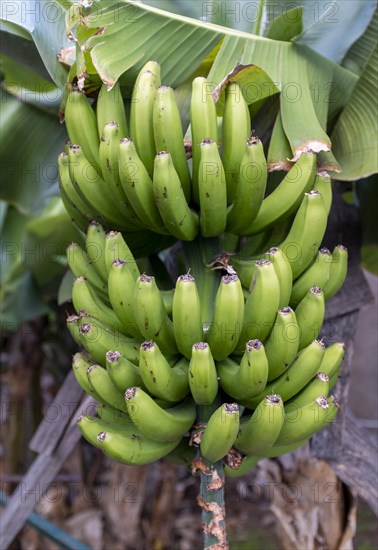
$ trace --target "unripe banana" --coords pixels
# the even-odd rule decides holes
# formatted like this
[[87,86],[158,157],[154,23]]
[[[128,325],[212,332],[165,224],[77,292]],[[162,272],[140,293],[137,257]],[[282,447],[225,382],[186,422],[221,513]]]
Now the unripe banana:
[[199,206],[199,193],[198,178],[200,159],[200,144],[205,139],[211,140],[218,144],[218,133],[216,107],[210,89],[210,84],[204,77],[197,77],[192,82],[192,92],[190,110],[191,131],[192,141],[192,192],[194,202]]
[[285,419],[280,433],[276,442],[277,445],[287,445],[307,439],[320,430],[326,427],[335,417],[339,408],[337,401],[332,397],[327,400],[324,396],[319,396],[315,401],[300,408],[290,406],[285,412]]
[[330,177],[327,173],[326,175],[317,175],[314,182],[313,189],[318,191],[321,193],[326,211],[328,217],[330,212],[332,204],[333,193],[332,192],[332,182]]
[[224,470],[226,477],[242,477],[253,469],[261,459],[261,457],[249,456],[245,456],[242,461],[240,465],[237,469],[231,468],[229,465],[225,465]]
[[192,401],[187,400],[180,404],[170,409],[163,409],[146,393],[141,388],[131,387],[125,391],[125,396],[128,412],[132,421],[139,430],[147,437],[155,441],[162,442],[174,441],[183,436],[187,432],[194,422],[196,414],[196,410]]
[[106,302],[109,302],[106,284],[102,280],[94,268],[85,251],[76,243],[71,243],[67,249],[67,254],[68,265],[76,278],[81,277],[85,278],[93,291],[98,294],[99,297]]
[[106,354],[106,368],[110,378],[119,391],[124,392],[129,388],[136,385],[143,385],[139,367],[130,362],[127,358],[122,356],[118,351],[108,351]]
[[146,340],[154,340],[164,354],[173,355],[178,351],[175,340],[172,321],[169,318],[165,311],[164,303],[154,278],[143,273],[137,280],[135,288],[134,301],[134,309],[136,321],[141,332]]
[[87,376],[87,370],[92,364],[88,356],[87,356],[82,352],[78,352],[73,357],[72,364],[72,368],[76,379],[78,383],[84,391],[98,401],[102,403],[102,399],[92,386]]
[[126,262],[135,282],[140,275],[139,269],[135,259],[129,247],[120,232],[111,231],[106,234],[104,251],[105,255],[105,264],[108,276],[111,270],[113,262],[117,259]]
[[123,398],[123,394],[113,383],[106,369],[96,364],[92,364],[87,370],[87,376],[90,383],[103,402],[117,409],[127,412],[127,407]]
[[235,447],[246,454],[259,455],[271,449],[278,437],[284,421],[284,414],[283,402],[279,394],[273,394],[264,397],[248,420],[244,423],[242,422],[240,432],[235,442]]
[[95,169],[98,170],[98,160],[99,138],[97,131],[97,123],[95,114],[85,94],[77,90],[70,90],[68,94],[65,109],[65,122],[70,140],[72,144],[80,145],[83,149],[85,156]]
[[265,255],[268,260],[272,262],[278,278],[280,287],[280,300],[279,307],[282,308],[288,306],[292,292],[292,283],[293,285],[292,271],[289,263],[286,258],[281,249],[276,247],[271,247]]
[[134,143],[128,138],[123,138],[119,144],[118,158],[119,166],[119,173],[121,184],[129,202],[141,221],[151,230],[163,234],[169,234],[161,217],[155,201],[152,181],[147,170],[138,155]]
[[266,161],[262,143],[257,137],[253,137],[247,140],[244,152],[240,164],[240,170],[238,175],[236,191],[236,197],[227,215],[227,230],[238,235],[244,235],[257,215],[263,202],[266,186],[267,178]]
[[91,263],[103,282],[107,284],[108,279],[108,275],[105,262],[105,232],[101,225],[94,220],[88,227],[86,238],[86,249],[88,257]]
[[94,360],[98,363],[105,366],[106,360],[106,354],[109,350],[116,349],[131,362],[138,365],[139,359],[139,348],[135,341],[124,336],[116,331],[107,331],[95,326],[93,323],[86,322],[80,325],[79,331],[82,344]]
[[295,311],[296,318],[300,329],[300,336],[298,350],[301,350],[309,345],[314,340],[317,338],[323,325],[325,312],[325,304],[323,292],[318,286],[313,286],[308,292],[301,302],[300,302]]
[[273,265],[269,260],[261,260],[256,262],[255,267],[255,272],[245,304],[243,327],[241,335],[236,350],[237,353],[244,352],[245,342],[251,339],[258,339],[263,342],[265,341],[273,327],[280,299],[280,287],[277,275]]
[[229,395],[235,399],[240,400],[247,400],[260,394],[266,386],[269,366],[264,347],[259,340],[251,340],[246,343],[245,352],[240,362],[240,366],[229,358],[217,363],[217,369],[222,389]]
[[107,428],[107,430],[98,434],[98,440],[99,448],[109,457],[117,461],[127,465],[145,465],[156,461],[162,458],[169,453],[179,444],[180,440],[174,442],[162,443],[158,443],[140,435],[133,434],[129,436],[115,432],[112,428]]
[[77,421],[77,426],[85,439],[95,447],[100,448],[97,437],[100,433],[107,429],[109,429],[121,435],[132,436],[142,436],[130,422],[124,424],[108,422],[100,418],[87,415],[81,415]]
[[225,231],[227,220],[227,190],[224,170],[221,159],[219,154],[217,142],[205,138],[200,144],[200,160],[198,168],[198,188],[200,211],[200,221],[201,233],[203,237],[210,237],[217,236]]
[[161,216],[168,231],[178,239],[189,241],[195,238],[199,229],[199,221],[198,214],[189,208],[179,177],[175,169],[169,152],[162,151],[157,154],[155,158],[153,180],[153,188],[156,203]]
[[183,138],[183,133],[180,114],[175,98],[173,89],[168,86],[161,86],[156,93],[153,114],[153,122],[156,151],[166,151],[170,153],[175,169],[179,177],[187,202],[190,203],[191,193],[191,179],[187,161]]
[[96,412],[100,419],[109,424],[128,425],[134,426],[128,414],[123,411],[114,408],[107,404],[100,403],[96,408]]
[[287,402],[287,406],[292,405],[301,408],[306,405],[314,402],[316,398],[320,395],[327,396],[330,390],[330,379],[327,374],[322,372],[318,372],[312,380],[296,395],[292,399]]
[[332,376],[329,381],[329,391],[333,391],[332,390],[337,383],[340,377],[342,370],[342,365],[340,365],[336,371]]
[[245,289],[249,289],[255,273],[255,265],[257,260],[262,258],[261,256],[257,256],[251,259],[246,259],[238,255],[236,256],[231,256],[229,260],[229,264],[234,268],[237,273],[242,285]]
[[128,133],[126,118],[125,109],[120,87],[117,81],[113,86],[111,90],[107,90],[107,85],[103,84],[98,95],[96,109],[98,134],[101,138],[102,133],[106,124],[112,121],[116,122],[119,127],[120,139],[126,137]]
[[203,334],[201,314],[201,306],[199,296],[194,277],[189,274],[178,277],[173,298],[172,311],[173,329],[176,342],[179,352],[189,359],[191,358],[192,349],[193,343],[203,340]]
[[130,133],[139,156],[151,177],[152,177],[154,168],[155,146],[153,124],[153,114],[156,91],[160,86],[160,67],[157,62],[149,61],[142,69],[138,75],[133,90],[131,99],[130,120]]
[[311,191],[305,194],[302,203],[295,217],[290,231],[285,240],[281,243],[280,247],[283,251],[291,266],[293,273],[293,279],[296,280],[309,266],[313,262],[325,233],[327,222],[327,216],[322,197],[318,191]]
[[236,274],[222,276],[215,300],[213,321],[209,327],[206,338],[211,350],[213,358],[217,361],[221,361],[233,352],[239,340],[244,317],[244,298],[240,281]]
[[309,289],[313,286],[317,286],[323,290],[329,278],[332,259],[331,252],[326,248],[321,248],[318,253],[314,262],[294,283],[290,300],[290,305],[294,307],[300,303],[306,295]]
[[62,152],[58,157],[59,183],[61,188],[73,206],[83,215],[85,219],[89,221],[97,217],[101,218],[98,211],[87,202],[78,191],[71,178],[70,171],[68,154]]
[[229,451],[233,445],[237,436],[239,429],[239,406],[235,403],[223,403],[211,416],[202,435],[200,446],[201,455],[206,459],[212,462],[216,462],[222,459]]
[[314,182],[316,163],[316,155],[309,153],[303,153],[287,174],[279,185],[263,202],[257,216],[251,224],[246,234],[255,234],[263,231],[289,217],[300,207],[303,197],[304,192],[310,191]]
[[164,457],[164,460],[179,465],[184,465],[190,467],[196,455],[196,449],[192,446],[189,445],[189,438],[182,438],[178,446],[172,451]]
[[296,316],[293,310],[287,306],[278,310],[274,326],[265,345],[265,350],[269,366],[268,381],[274,380],[285,372],[296,356],[298,351],[300,332]]
[[175,367],[171,367],[155,342],[151,341],[146,341],[140,345],[140,359],[139,366],[142,379],[148,391],[153,395],[161,399],[172,402],[176,402],[182,400],[189,392],[188,369],[188,360],[180,360]]
[[121,325],[113,310],[104,303],[95,292],[91,290],[85,278],[79,277],[74,280],[72,288],[72,299],[74,307],[77,313],[81,310],[83,310],[102,320],[107,325],[117,330],[121,330]]
[[346,277],[347,273],[348,256],[348,252],[347,248],[342,245],[337,245],[334,249],[332,255],[332,260],[330,268],[330,273],[328,281],[325,285],[323,289],[324,295],[326,301],[335,295],[340,289]]
[[71,202],[64,190],[60,182],[59,181],[60,197],[65,209],[73,225],[79,230],[84,233],[86,232],[88,226],[90,221],[78,208],[75,204]]
[[134,307],[135,279],[128,262],[116,259],[112,263],[111,268],[109,273],[108,286],[109,297],[112,308],[120,323],[124,332],[132,336],[138,340],[143,340],[142,334],[136,321]]
[[337,373],[341,365],[345,355],[345,344],[342,342],[337,342],[326,348],[322,361],[319,367],[318,372],[322,372],[328,375],[330,379],[334,377],[335,373]]
[[228,204],[232,203],[237,195],[240,187],[239,178],[243,156],[245,152],[244,142],[250,137],[251,131],[251,122],[247,103],[244,98],[238,83],[234,82],[230,82],[226,88],[224,108],[222,124],[222,160],[224,168],[227,185],[227,200]]
[[271,382],[267,384],[263,392],[255,398],[247,400],[241,403],[249,408],[255,408],[264,397],[275,392],[279,394],[284,402],[288,401],[292,397],[304,388],[308,384],[318,371],[320,365],[324,354],[324,344],[315,340],[306,348],[301,351],[293,362],[283,374]]
[[213,403],[218,391],[218,377],[217,372],[210,348],[208,344],[203,342],[196,342],[192,348],[192,354],[188,371],[190,391],[191,391],[194,401],[199,405],[209,405]]
[[76,315],[71,315],[67,317],[66,321],[66,325],[69,331],[71,336],[75,342],[79,345],[82,345],[82,341],[81,336],[79,330],[80,317]]

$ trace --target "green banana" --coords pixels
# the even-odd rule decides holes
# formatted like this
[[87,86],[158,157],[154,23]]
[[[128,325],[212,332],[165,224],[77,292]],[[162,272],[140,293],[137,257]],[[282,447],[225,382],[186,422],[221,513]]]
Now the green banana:
[[323,290],[329,278],[332,259],[331,252],[326,248],[321,248],[318,252],[317,256],[313,264],[297,279],[293,285],[290,301],[291,307],[294,307],[302,301],[306,295],[309,289],[313,286],[317,286]]
[[135,341],[122,335],[116,331],[111,330],[107,331],[95,326],[93,323],[86,322],[80,325],[79,330],[82,344],[94,360],[101,365],[105,365],[106,361],[106,354],[109,350],[116,349],[131,362],[138,365],[139,359],[139,348]]
[[335,417],[339,408],[337,401],[332,396],[327,400],[324,396],[320,396],[311,403],[305,405],[299,409],[295,407],[285,410],[285,419],[280,433],[276,442],[277,445],[287,445],[307,439],[320,430],[326,427]]
[[192,349],[193,343],[203,340],[203,332],[201,314],[201,307],[200,300],[194,277],[189,274],[178,276],[173,297],[172,312],[173,328],[176,344],[180,353],[189,359],[191,358]]
[[323,292],[319,287],[313,286],[296,308],[295,311],[296,318],[300,329],[300,336],[298,350],[301,350],[309,345],[314,340],[317,338],[323,325],[325,313],[325,302]]
[[95,447],[100,448],[97,437],[100,433],[107,429],[109,429],[121,435],[130,436],[141,436],[141,435],[130,422],[124,424],[108,422],[100,418],[88,415],[81,415],[77,421],[77,426],[85,439]]
[[327,174],[319,174],[315,177],[315,181],[312,189],[319,191],[321,193],[326,211],[328,217],[330,212],[332,204],[333,195],[332,190],[332,182],[330,176]]
[[147,437],[155,441],[162,442],[174,441],[181,437],[187,432],[194,422],[196,414],[194,403],[188,400],[170,409],[163,409],[146,393],[141,388],[135,387],[130,387],[125,391],[125,396],[128,412],[132,421],[139,430]]
[[120,323],[124,332],[132,336],[138,340],[144,339],[136,321],[134,307],[135,279],[127,261],[117,260],[113,261],[110,269],[108,283],[108,289],[109,297],[112,308]]
[[188,370],[190,391],[191,391],[194,401],[199,405],[209,405],[213,403],[218,391],[218,375],[209,345],[203,342],[198,342],[193,345],[191,358]]
[[201,142],[205,139],[214,141],[217,145],[218,141],[218,132],[216,108],[210,89],[210,83],[203,77],[197,77],[192,82],[192,92],[190,108],[191,133],[192,141],[192,194],[194,202],[199,206],[199,187],[198,180],[200,160],[201,155],[200,148]]
[[179,465],[184,465],[190,467],[196,455],[196,449],[192,446],[189,445],[189,438],[182,438],[178,446],[172,451],[164,457],[164,460]]
[[105,232],[101,225],[97,221],[93,221],[88,227],[86,238],[86,249],[88,257],[91,263],[103,282],[107,284],[108,279],[108,275],[105,262]]
[[347,248],[342,245],[337,245],[334,249],[332,255],[332,260],[330,268],[330,273],[329,278],[325,285],[323,289],[324,297],[326,301],[335,295],[340,289],[346,277],[347,273],[348,256],[348,252]]
[[161,234],[168,234],[156,204],[154,195],[153,184],[148,172],[143,163],[139,157],[134,144],[129,138],[124,138],[119,144],[118,159],[120,180],[124,191],[129,202],[141,221],[145,225],[151,230]]
[[128,424],[134,426],[128,414],[123,411],[114,408],[107,404],[101,403],[96,407],[96,412],[102,421],[103,420],[109,424],[117,424],[121,425]]
[[122,356],[118,351],[108,351],[106,354],[106,368],[112,382],[120,392],[125,392],[127,388],[137,385],[143,385],[139,367],[130,362],[127,358]]
[[102,133],[106,124],[112,121],[117,123],[119,127],[120,139],[126,137],[128,134],[125,109],[120,87],[117,81],[109,91],[104,83],[102,86],[97,99],[96,109],[98,134],[101,138]]
[[337,342],[326,348],[322,361],[319,367],[318,372],[322,372],[328,375],[331,380],[334,376],[336,372],[337,373],[341,365],[345,355],[345,344],[342,342]]
[[202,435],[200,446],[201,455],[206,459],[212,462],[216,462],[222,459],[229,452],[235,441],[239,430],[239,406],[235,403],[223,403],[210,417]]
[[239,278],[236,274],[222,276],[215,300],[213,320],[208,329],[206,336],[206,340],[210,347],[213,357],[216,361],[220,361],[224,359],[233,352],[239,340],[244,317],[244,298],[241,284]]
[[290,170],[276,189],[263,201],[260,209],[256,217],[252,222],[245,234],[254,234],[259,233],[287,218],[292,214],[295,213],[300,206],[303,198],[303,193],[310,191],[314,183],[316,163],[316,155],[309,153],[302,153],[299,159]]
[[60,181],[59,182],[60,196],[65,209],[70,218],[70,219],[74,226],[76,226],[81,232],[85,233],[89,224],[90,220],[81,212],[75,204],[71,202],[63,188]]
[[120,232],[111,231],[106,234],[104,251],[105,265],[108,277],[112,267],[113,262],[117,259],[126,262],[135,282],[140,275],[139,269],[135,259],[129,247]]
[[92,364],[89,358],[82,352],[78,352],[73,356],[72,363],[72,368],[76,379],[78,383],[85,392],[95,398],[97,401],[102,402],[102,399],[99,395],[94,389],[88,379],[87,374],[87,370]]
[[69,332],[74,341],[79,345],[82,345],[82,341],[81,336],[79,331],[79,327],[80,317],[76,315],[71,315],[67,317],[66,321],[66,325]]
[[76,243],[72,243],[68,246],[66,256],[67,254],[68,265],[76,278],[81,277],[85,278],[91,288],[103,301],[108,302],[109,300],[106,284],[102,280],[94,268],[85,251]]
[[332,390],[338,381],[342,371],[342,365],[340,365],[336,371],[329,380],[329,391],[333,391]]
[[235,269],[243,287],[246,289],[249,289],[255,273],[256,269],[255,265],[257,260],[262,258],[261,256],[257,256],[254,258],[245,259],[239,255],[229,257],[229,264]]
[[[244,98],[239,85],[237,82],[230,82],[226,88],[224,108],[222,123],[222,160],[225,172],[227,187],[227,203],[231,204],[240,191],[240,180],[239,176],[242,172],[242,160],[245,153],[244,141],[248,140],[251,134],[251,121],[247,103]],[[264,166],[264,171],[266,174],[266,166]]]
[[278,437],[284,422],[284,411],[283,402],[280,395],[272,394],[264,397],[257,407],[254,412],[245,423],[242,422],[240,432],[234,444],[236,448],[244,453],[251,455],[259,455],[271,449]]
[[224,467],[225,477],[242,477],[253,469],[261,459],[261,457],[249,456],[245,456],[242,461],[240,465],[237,469],[232,468],[228,465],[225,465]]
[[257,216],[263,201],[266,187],[267,177],[266,162],[262,142],[256,137],[251,137],[246,143],[244,154],[241,159],[236,191],[236,196],[234,201],[227,214],[227,230],[238,235],[245,235],[252,222]]
[[74,280],[72,288],[72,299],[74,307],[77,313],[81,310],[83,310],[91,314],[95,317],[101,320],[110,327],[121,331],[122,327],[120,322],[112,309],[105,304],[94,291],[93,292],[84,277],[79,277]]
[[121,463],[128,465],[145,465],[156,461],[162,458],[173,450],[179,444],[180,439],[174,442],[160,443],[135,434],[127,435],[115,432],[112,428],[105,430],[98,435],[98,440],[99,448],[109,457]]
[[166,151],[170,153],[175,169],[179,177],[187,202],[190,203],[191,193],[191,179],[187,161],[183,138],[183,133],[180,114],[175,98],[173,89],[168,86],[161,86],[156,93],[153,114],[153,123],[156,151]]
[[284,373],[274,380],[267,384],[263,392],[256,397],[248,400],[243,400],[242,404],[249,408],[254,409],[266,395],[278,393],[284,402],[288,401],[308,384],[318,371],[320,365],[324,354],[324,343],[315,340],[306,348],[299,352],[296,358]]
[[289,263],[286,258],[281,249],[276,247],[271,247],[265,255],[266,259],[272,262],[277,275],[280,287],[280,298],[279,307],[282,308],[289,305],[290,299],[292,292],[293,279],[292,275],[292,271]]
[[154,340],[164,354],[173,355],[178,351],[175,340],[172,322],[166,313],[163,300],[154,278],[145,274],[141,274],[138,278],[135,286],[134,305],[135,319],[141,332],[146,340]]
[[188,362],[186,359],[180,360],[172,369],[167,359],[161,352],[158,345],[152,341],[146,341],[140,345],[140,360],[139,364],[141,377],[148,391],[153,395],[161,399],[172,402],[176,402],[181,400],[187,396],[189,392],[188,369]]
[[265,350],[269,366],[268,381],[274,380],[285,372],[294,359],[297,354],[298,350],[300,334],[299,327],[294,311],[287,306],[278,310],[275,322],[272,330],[265,344]]
[[160,67],[157,62],[149,61],[142,69],[138,75],[133,90],[131,99],[130,120],[130,133],[139,156],[151,177],[152,177],[154,168],[154,158],[156,153],[154,136],[153,119],[153,114],[156,91],[160,86]]
[[109,405],[114,408],[127,412],[127,407],[122,393],[113,383],[106,369],[96,364],[94,364],[87,368],[87,376],[90,384],[94,389],[96,393],[101,397],[101,401]]
[[94,169],[98,170],[98,160],[99,138],[97,130],[97,123],[95,114],[85,94],[77,90],[72,89],[68,92],[65,110],[65,122],[68,134],[72,145],[80,145],[84,151],[85,156],[91,164]]
[[222,389],[229,395],[235,399],[240,400],[247,400],[260,394],[266,386],[269,366],[264,347],[259,340],[251,340],[246,343],[244,354],[239,365],[229,358],[217,363],[217,371]]
[[168,231],[178,239],[183,240],[193,240],[197,235],[199,228],[199,221],[198,214],[189,208],[179,177],[176,171],[169,152],[162,151],[157,154],[155,158],[153,180],[153,187],[155,199],[159,212]]
[[327,222],[327,216],[323,201],[322,196],[318,191],[311,191],[305,194],[302,203],[295,217],[290,232],[280,246],[291,266],[293,273],[293,280],[296,280],[309,266],[313,262],[325,233]]
[[296,395],[292,399],[287,402],[287,406],[292,405],[293,407],[295,406],[299,409],[308,404],[313,403],[318,396],[327,396],[330,390],[330,379],[328,375],[322,372],[318,372],[312,380]]
[[276,272],[272,263],[268,260],[263,259],[256,262],[255,267],[255,273],[251,283],[249,293],[245,303],[245,309],[242,332],[236,349],[236,353],[244,353],[245,341],[258,338],[263,343],[269,335],[274,323],[280,300],[280,287],[278,278]]
[[219,154],[217,142],[205,138],[200,144],[200,160],[198,168],[198,179],[197,177],[200,211],[200,223],[201,233],[203,237],[212,237],[217,236],[225,231],[227,220],[227,190],[224,170],[221,159]]

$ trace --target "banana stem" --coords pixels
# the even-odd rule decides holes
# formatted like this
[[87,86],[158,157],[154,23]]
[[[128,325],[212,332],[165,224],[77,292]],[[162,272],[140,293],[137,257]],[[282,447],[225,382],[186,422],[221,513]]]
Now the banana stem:
[[[200,493],[197,500],[202,512],[201,520],[204,538],[204,550],[212,548],[220,548],[228,550],[227,536],[226,532],[225,519],[224,484],[225,480],[223,459],[217,462],[211,462],[207,460],[199,454],[197,461],[200,472]],[[216,399],[213,404],[209,406],[197,406],[197,417],[198,423],[206,423],[219,404]]]

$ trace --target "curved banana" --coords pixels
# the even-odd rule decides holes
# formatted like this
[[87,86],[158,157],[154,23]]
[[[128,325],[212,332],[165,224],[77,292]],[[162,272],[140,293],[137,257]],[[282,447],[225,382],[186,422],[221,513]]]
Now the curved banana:
[[299,341],[300,335],[299,326],[294,312],[291,308],[287,306],[278,310],[274,326],[265,344],[265,350],[269,366],[268,381],[274,380],[285,372],[296,356],[298,351]]
[[86,225],[92,220],[96,218],[102,218],[98,211],[87,202],[78,191],[71,178],[70,171],[70,166],[68,154],[64,153],[60,153],[58,157],[59,185],[63,193],[62,197],[66,194],[67,199],[77,211],[82,214],[82,215],[87,222]]
[[240,400],[246,400],[261,394],[265,387],[267,382],[269,366],[264,347],[259,340],[251,340],[246,343],[244,354],[239,365],[229,358],[217,363],[217,371],[222,389],[229,395],[235,399]]
[[87,370],[92,364],[88,356],[87,356],[82,352],[77,352],[73,357],[72,364],[72,368],[76,379],[78,383],[85,392],[95,398],[97,401],[102,402],[102,399],[92,386],[87,376]]
[[103,281],[94,268],[85,251],[76,243],[71,243],[67,248],[66,257],[67,255],[68,265],[76,278],[81,277],[85,278],[93,291],[99,295],[100,299],[109,302],[106,284]]
[[325,233],[327,222],[327,216],[323,201],[322,196],[318,191],[311,191],[305,194],[302,203],[295,217],[290,232],[280,246],[291,266],[293,274],[293,279],[296,280],[309,266],[313,262]]
[[237,82],[230,82],[226,88],[224,108],[222,123],[222,160],[225,172],[227,187],[227,200],[228,204],[232,204],[239,191],[240,187],[239,176],[241,172],[241,165],[245,149],[244,145],[251,135],[251,121],[247,103],[244,98],[239,85]]
[[130,133],[139,156],[151,177],[152,177],[154,168],[154,158],[156,153],[154,136],[153,121],[153,114],[156,91],[160,86],[160,67],[158,63],[150,61],[141,69],[135,82],[131,98],[130,121]]
[[128,412],[132,421],[139,430],[147,437],[155,441],[162,442],[174,441],[181,437],[187,432],[194,422],[196,414],[194,403],[188,400],[170,409],[163,409],[146,393],[141,388],[135,387],[130,387],[125,391],[125,396]]
[[81,309],[91,314],[95,317],[101,320],[110,327],[121,331],[121,325],[117,317],[112,309],[106,305],[94,291],[93,292],[84,277],[79,277],[74,280],[72,288],[72,301],[77,314]]
[[314,378],[296,395],[292,399],[288,401],[286,405],[296,407],[299,409],[308,404],[313,403],[318,396],[327,396],[330,390],[330,379],[328,375],[322,372],[317,372]]
[[96,116],[85,94],[77,90],[70,89],[68,93],[65,109],[65,123],[70,140],[72,144],[80,145],[84,151],[85,156],[91,164],[93,168],[97,171],[99,170],[98,163],[99,135],[98,137]]
[[214,400],[218,391],[218,375],[209,345],[203,342],[198,342],[193,345],[188,374],[190,390],[194,400],[199,405],[210,405]]
[[332,188],[332,184],[331,177],[327,174],[323,175],[316,175],[314,184],[313,189],[318,191],[321,193],[326,211],[328,217],[330,212],[332,204],[333,195]]
[[342,342],[336,342],[330,346],[325,349],[324,355],[321,363],[319,367],[318,372],[322,372],[328,375],[331,380],[339,369],[345,356],[345,344]]
[[175,98],[173,89],[168,86],[162,86],[156,91],[153,115],[153,123],[156,151],[166,151],[170,153],[175,169],[179,177],[187,202],[190,203],[191,193],[191,179],[187,161],[183,138],[183,133],[180,114]]
[[252,222],[245,234],[254,234],[259,233],[287,218],[292,214],[300,207],[303,197],[304,192],[310,191],[314,183],[316,164],[316,155],[309,153],[303,153],[275,190],[263,201],[260,209],[256,217]]
[[176,171],[169,153],[162,151],[157,154],[155,158],[153,180],[153,188],[156,203],[160,214],[168,231],[178,239],[189,241],[195,238],[199,229],[199,221],[198,214],[189,208],[179,177]]
[[246,141],[245,150],[240,162],[240,168],[237,181],[236,196],[234,201],[227,214],[227,230],[238,235],[246,235],[251,224],[258,214],[263,201],[266,187],[267,177],[266,161],[262,143],[257,137],[252,137]]
[[199,193],[198,178],[200,159],[200,145],[204,139],[213,140],[217,145],[218,141],[218,131],[216,107],[212,95],[211,84],[203,77],[197,77],[192,82],[192,92],[190,108],[191,135],[192,139],[192,197],[195,203],[199,206]]
[[229,452],[235,441],[239,430],[239,407],[237,403],[223,403],[210,417],[202,435],[200,446],[201,455],[206,459],[212,462],[216,462],[222,459]]
[[96,407],[96,412],[100,419],[109,424],[123,425],[128,424],[134,426],[129,416],[126,412],[114,408],[107,404],[101,403]]
[[203,332],[201,314],[201,307],[200,300],[194,277],[189,274],[178,276],[173,297],[172,312],[173,329],[178,351],[190,360],[191,357],[193,343],[203,340]]
[[96,326],[92,323],[86,322],[80,325],[79,330],[82,344],[94,360],[98,363],[105,366],[106,362],[106,353],[110,350],[116,349],[131,362],[138,365],[139,359],[139,347],[134,340],[127,338],[116,331],[109,330],[107,331],[100,327]]
[[139,366],[142,379],[148,391],[153,395],[161,399],[172,402],[176,402],[181,400],[187,396],[189,392],[188,369],[188,360],[181,360],[172,368],[156,343],[152,341],[146,341],[141,344],[140,349],[140,359]]
[[227,220],[227,190],[224,170],[221,159],[219,154],[217,142],[205,138],[200,144],[200,161],[198,167],[198,175],[197,180],[200,211],[200,223],[201,233],[203,237],[210,237],[217,236],[225,231]]
[[249,455],[258,455],[267,451],[272,448],[276,441],[282,428],[284,420],[284,411],[283,402],[280,395],[272,394],[264,397],[248,420],[241,424],[241,430],[234,444],[237,449]]
[[110,122],[115,122],[118,124],[119,128],[120,139],[126,137],[128,134],[125,109],[120,87],[117,81],[109,91],[104,83],[102,86],[97,99],[96,109],[98,134],[101,138],[102,133],[106,124]]
[[215,300],[213,320],[208,329],[206,336],[206,340],[210,347],[213,357],[216,361],[220,361],[224,359],[233,352],[239,340],[243,323],[244,315],[244,298],[240,280],[236,274],[222,276]]
[[81,336],[79,331],[80,321],[80,317],[76,315],[71,315],[67,317],[66,322],[66,326],[71,336],[76,343],[81,346],[82,345],[82,341]]
[[105,260],[105,264],[108,276],[111,270],[113,262],[117,259],[126,262],[135,282],[140,275],[139,269],[133,254],[120,232],[115,231],[111,231],[106,234],[104,252]]
[[139,368],[117,351],[110,351],[107,352],[105,357],[106,361],[106,368],[112,382],[120,392],[125,392],[127,388],[137,385],[143,385]]
[[165,234],[169,233],[165,227],[156,204],[155,200],[152,180],[147,170],[138,155],[134,143],[128,138],[123,138],[119,144],[118,159],[120,181],[127,198],[129,202],[139,218],[149,229],[158,233]]
[[302,301],[311,287],[317,286],[323,290],[329,278],[332,259],[331,252],[326,248],[320,248],[313,264],[297,279],[293,285],[290,301],[291,307],[294,307]]
[[105,262],[105,232],[101,225],[97,221],[93,221],[88,227],[85,244],[88,257],[91,263],[103,282],[107,284],[108,279],[108,275]]
[[128,423],[110,422],[103,419],[88,415],[81,415],[77,421],[77,426],[85,439],[94,446],[98,448],[100,447],[97,437],[100,433],[107,429],[111,430],[122,435],[134,436],[141,436],[140,432],[128,420]]
[[255,269],[256,261],[261,258],[262,255],[251,258],[245,259],[239,255],[229,257],[229,264],[235,269],[243,287],[246,289],[249,289],[255,273],[256,267]]
[[296,308],[295,311],[296,318],[300,329],[300,336],[298,350],[301,350],[309,345],[314,340],[317,338],[323,325],[325,313],[325,302],[323,292],[319,287],[313,286]]
[[242,461],[238,468],[233,468],[226,464],[224,467],[225,477],[242,477],[253,469],[261,459],[261,457],[249,456],[245,456]]
[[166,313],[163,300],[154,278],[145,274],[143,274],[138,277],[135,288],[134,299],[134,306],[135,318],[140,331],[146,340],[154,340],[164,354],[173,355],[178,351],[174,335],[173,324]]
[[267,252],[265,256],[268,260],[272,262],[278,278],[280,286],[280,298],[279,307],[282,308],[289,305],[290,299],[292,292],[293,279],[292,272],[290,265],[285,256],[280,248],[276,247],[271,247]]
[[78,208],[75,204],[71,202],[59,181],[60,196],[63,204],[66,211],[69,216],[72,223],[77,229],[84,233],[86,232],[88,226],[90,221]]
[[87,376],[90,383],[103,402],[114,408],[127,412],[127,408],[123,394],[113,383],[106,369],[96,364],[92,364],[87,370]]
[[347,248],[342,245],[337,245],[334,249],[332,255],[332,260],[330,268],[330,273],[328,281],[325,285],[323,289],[324,297],[326,301],[335,295],[340,289],[345,279],[347,274],[348,256],[348,252]]

